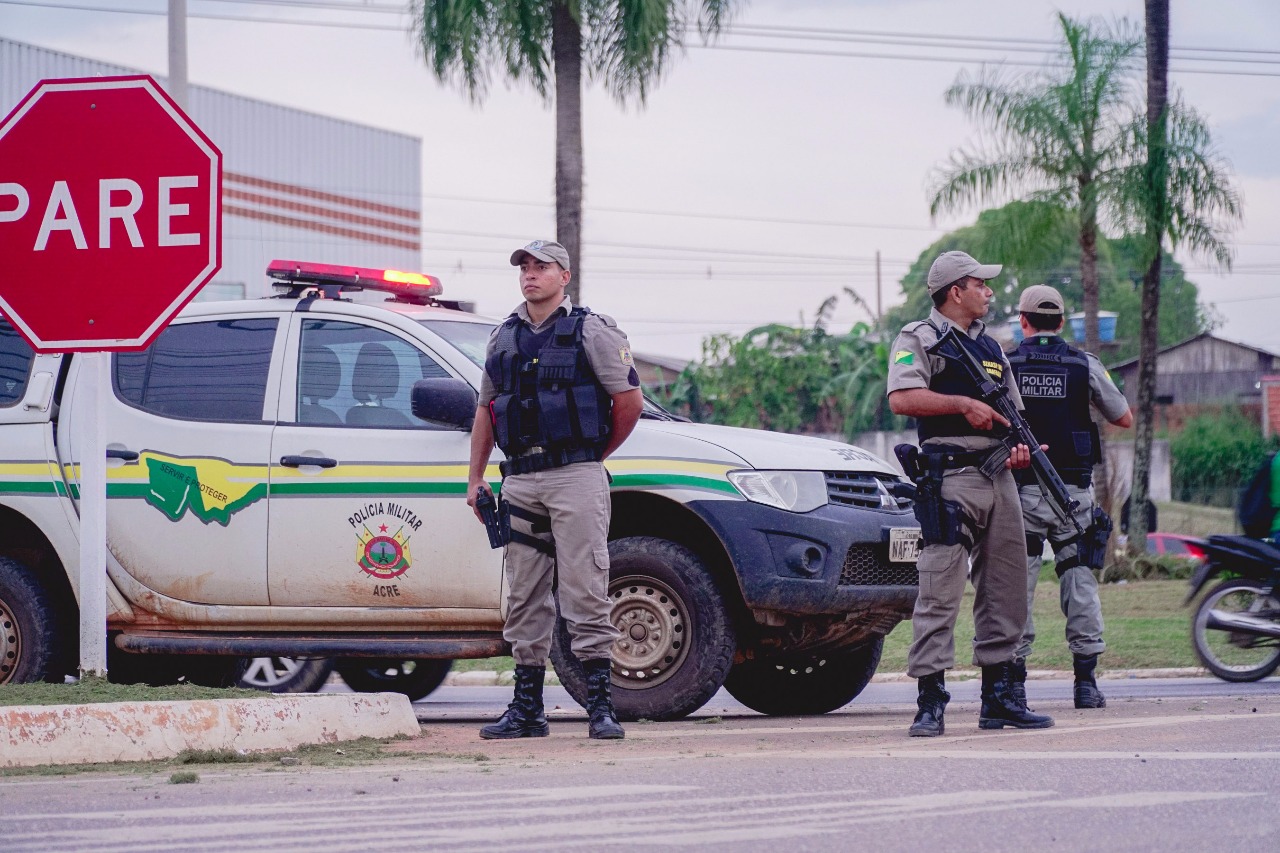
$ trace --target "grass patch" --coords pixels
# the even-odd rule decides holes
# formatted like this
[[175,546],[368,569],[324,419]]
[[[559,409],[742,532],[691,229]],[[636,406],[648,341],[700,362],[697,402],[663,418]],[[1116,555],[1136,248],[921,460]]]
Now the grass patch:
[[[1183,580],[1158,580],[1121,584],[1104,584],[1100,587],[1107,651],[1099,662],[1103,669],[1132,669],[1200,666],[1191,645],[1190,630],[1191,609],[1182,606],[1188,587]],[[1034,608],[1037,638],[1029,664],[1032,669],[1071,670],[1071,655],[1065,640],[1065,618],[1060,611],[1057,578],[1047,563],[1038,583]],[[905,672],[908,652],[912,635],[910,621],[903,621],[886,638],[879,671],[886,673]],[[971,664],[971,651],[974,632],[972,615],[973,591],[967,588],[955,631],[957,665],[967,669]]]
[[192,771],[179,771],[170,775],[169,780],[170,784],[193,784],[198,782],[200,778],[198,774]]
[[1177,502],[1161,502],[1156,504],[1159,530],[1197,537],[1206,537],[1213,534],[1237,534],[1241,532],[1233,508],[1214,507],[1191,503]]
[[234,688],[223,689],[184,684],[155,687],[144,685],[115,684],[99,678],[86,678],[74,683],[55,684],[45,683],[0,685],[0,705],[45,705],[153,701],[173,701],[246,698],[263,698],[271,695],[258,690]]
[[514,670],[515,665],[513,657],[508,656],[500,656],[498,657],[454,660],[452,672],[485,671],[491,670],[501,672]]

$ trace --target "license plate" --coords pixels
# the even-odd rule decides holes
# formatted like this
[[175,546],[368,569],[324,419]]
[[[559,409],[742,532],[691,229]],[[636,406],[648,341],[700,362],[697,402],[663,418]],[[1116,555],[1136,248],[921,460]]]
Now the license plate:
[[889,532],[889,562],[917,562],[920,550],[920,530],[916,528],[891,528]]

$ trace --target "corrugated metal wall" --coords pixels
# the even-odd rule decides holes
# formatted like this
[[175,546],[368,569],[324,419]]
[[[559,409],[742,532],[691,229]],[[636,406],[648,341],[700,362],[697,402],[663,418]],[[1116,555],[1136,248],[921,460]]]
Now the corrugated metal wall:
[[[263,271],[273,258],[416,270],[421,267],[420,217],[421,205],[421,139],[192,85],[186,112],[223,153],[223,268],[199,298],[258,296],[271,292]],[[138,70],[95,61],[0,38],[0,116],[6,115],[41,79],[138,74]]]

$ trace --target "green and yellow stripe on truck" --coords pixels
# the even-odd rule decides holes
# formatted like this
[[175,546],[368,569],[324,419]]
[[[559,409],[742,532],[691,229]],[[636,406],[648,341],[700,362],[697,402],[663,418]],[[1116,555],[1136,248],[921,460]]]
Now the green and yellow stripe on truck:
[[[468,467],[465,463],[411,464],[357,462],[340,464],[334,468],[307,472],[292,468],[238,463],[217,457],[180,457],[149,450],[142,452],[137,460],[107,469],[107,493],[111,499],[143,499],[175,522],[190,512],[203,522],[227,525],[235,513],[270,495],[279,498],[366,495],[440,497],[461,497],[466,491]],[[673,458],[612,458],[607,464],[615,489],[662,490],[677,496],[727,499],[739,496],[725,475],[736,467],[724,463]],[[51,462],[0,461],[0,495],[68,495],[68,490],[56,464]],[[73,497],[78,497],[78,466],[66,465],[63,469]],[[485,475],[496,488],[501,487],[498,466],[490,464]]]
[[67,490],[56,463],[44,461],[7,460],[0,462],[0,495],[37,495],[66,496]]

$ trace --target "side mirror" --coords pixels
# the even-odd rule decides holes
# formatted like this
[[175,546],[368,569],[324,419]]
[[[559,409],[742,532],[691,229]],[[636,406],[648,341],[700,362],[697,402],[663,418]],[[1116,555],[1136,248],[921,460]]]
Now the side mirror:
[[412,413],[419,419],[452,429],[470,430],[474,420],[477,404],[477,393],[466,383],[456,378],[434,378],[420,380],[414,383],[411,394]]

